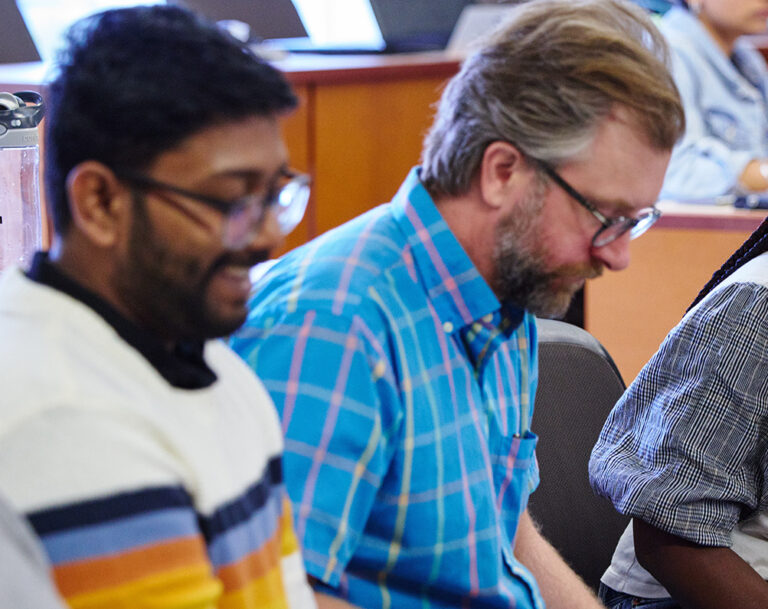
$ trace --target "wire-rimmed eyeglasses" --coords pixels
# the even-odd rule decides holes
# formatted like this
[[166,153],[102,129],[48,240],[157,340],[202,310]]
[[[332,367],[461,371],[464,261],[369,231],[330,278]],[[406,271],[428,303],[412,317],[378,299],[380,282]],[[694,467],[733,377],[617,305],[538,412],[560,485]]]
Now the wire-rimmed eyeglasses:
[[221,228],[221,239],[225,247],[237,249],[247,244],[259,230],[269,209],[274,213],[282,234],[287,235],[298,225],[304,214],[310,194],[310,179],[308,175],[285,168],[280,172],[276,181],[266,193],[254,193],[229,201],[190,191],[183,188],[154,179],[142,174],[127,172],[116,172],[117,177],[131,187],[145,192],[152,191],[164,202],[172,206],[203,226],[210,225],[175,198],[163,195],[163,193],[172,193],[204,205],[221,213],[224,219]]
[[602,247],[616,240],[626,233],[630,231],[630,239],[635,239],[647,231],[661,216],[661,212],[654,206],[639,210],[636,217],[618,216],[609,218],[600,212],[595,205],[563,179],[552,166],[543,161],[535,160],[536,164],[562,189],[577,202],[593,214],[598,219],[602,226],[595,234],[592,239],[592,246],[597,247]]

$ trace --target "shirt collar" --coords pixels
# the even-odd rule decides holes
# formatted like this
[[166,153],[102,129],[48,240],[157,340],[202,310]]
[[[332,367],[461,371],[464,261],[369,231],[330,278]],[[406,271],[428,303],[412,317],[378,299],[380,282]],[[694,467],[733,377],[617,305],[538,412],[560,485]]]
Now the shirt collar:
[[136,325],[122,315],[106,301],[93,292],[84,287],[60,270],[49,258],[46,252],[37,252],[27,275],[31,280],[58,290],[85,304],[103,318],[117,333],[123,340],[138,351],[171,386],[183,389],[201,389],[212,385],[217,379],[216,375],[203,358],[204,341],[179,341],[173,350],[169,351],[157,337]]
[[392,202],[393,215],[407,238],[414,264],[428,293],[432,303],[447,332],[452,333],[483,318],[490,319],[498,312],[503,312],[505,318],[513,322],[505,330],[506,335],[511,333],[523,319],[524,310],[510,305],[502,306],[495,294],[479,273],[462,246],[450,229],[420,179],[420,167],[415,167],[408,175]]
[[733,48],[732,56],[728,57],[714,41],[700,21],[687,10],[679,7],[672,7],[663,18],[664,25],[662,29],[684,33],[695,47],[697,52],[716,69],[720,76],[728,82],[731,87],[745,97],[750,98],[758,97],[761,85],[761,76],[755,70],[750,57],[751,46],[741,39],[737,40]]

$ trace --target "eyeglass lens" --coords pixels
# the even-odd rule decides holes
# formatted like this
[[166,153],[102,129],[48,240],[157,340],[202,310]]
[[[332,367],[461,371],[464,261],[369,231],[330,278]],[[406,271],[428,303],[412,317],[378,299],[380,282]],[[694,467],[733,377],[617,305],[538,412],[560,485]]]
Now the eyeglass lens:
[[628,230],[630,233],[630,239],[635,239],[644,233],[653,225],[660,215],[657,209],[650,208],[641,211],[637,218],[624,218],[619,221],[615,222],[603,227],[595,236],[593,240],[593,246],[600,247],[608,244],[623,236]]
[[288,176],[275,195],[268,196],[265,201],[259,197],[255,200],[250,200],[230,211],[226,216],[224,228],[224,243],[230,247],[236,247],[244,245],[259,229],[267,210],[271,210],[275,215],[281,234],[287,235],[299,224],[305,212],[310,193],[310,184],[309,177],[302,174]]

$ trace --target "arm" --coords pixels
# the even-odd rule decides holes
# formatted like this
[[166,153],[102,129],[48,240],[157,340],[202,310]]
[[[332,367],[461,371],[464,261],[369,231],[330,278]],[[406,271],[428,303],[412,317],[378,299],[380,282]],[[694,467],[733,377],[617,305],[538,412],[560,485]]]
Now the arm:
[[[765,503],[764,439],[768,430],[768,406],[763,399],[768,362],[765,323],[768,312],[768,295],[765,288],[746,283],[724,287],[711,294],[670,333],[661,348],[632,384],[612,412],[595,447],[590,464],[591,481],[596,491],[611,499],[619,511],[634,517],[635,549],[639,562],[687,607],[740,606],[726,589],[717,594],[714,589],[724,584],[743,586],[742,593],[751,595],[751,585],[766,586],[744,570],[750,568],[729,549],[731,534],[742,518]],[[708,596],[711,604],[697,604]]]
[[745,188],[750,191],[763,191],[768,190],[768,159],[755,159],[748,163],[741,174],[738,182]]
[[[375,370],[377,362],[384,362],[383,349],[371,341],[360,320],[318,311],[283,316],[273,328],[261,329],[255,316],[249,321],[248,334],[233,338],[233,347],[256,372],[272,395],[281,417],[286,440],[284,457],[285,483],[296,513],[296,532],[304,552],[306,571],[318,585],[333,589],[339,587],[342,575],[355,550],[360,533],[364,529],[381,481],[387,472],[390,457],[389,434],[395,434],[400,421],[391,376],[380,377]],[[332,602],[319,596],[321,602]]]
[[540,533],[526,510],[521,516],[515,546],[515,555],[529,569],[536,579],[548,609],[596,609],[604,607],[596,597],[549,543]]
[[672,535],[635,518],[633,524],[636,555],[641,565],[655,577],[685,609],[720,609],[724,607],[738,607],[742,609],[763,609],[768,606],[768,585],[753,568],[729,548],[701,546]]

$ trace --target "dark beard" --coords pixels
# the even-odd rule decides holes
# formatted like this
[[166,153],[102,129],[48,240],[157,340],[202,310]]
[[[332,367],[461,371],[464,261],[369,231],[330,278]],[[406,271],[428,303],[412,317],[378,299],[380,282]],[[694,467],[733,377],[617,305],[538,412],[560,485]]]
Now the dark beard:
[[127,261],[117,269],[114,281],[116,291],[139,325],[166,340],[207,339],[229,335],[242,325],[246,316],[245,312],[241,317],[226,319],[217,316],[211,311],[206,302],[207,289],[212,277],[221,267],[234,262],[243,262],[250,267],[268,258],[268,252],[245,254],[225,253],[204,269],[200,260],[192,257],[175,254],[162,245],[154,232],[148,217],[144,197],[137,195],[133,199],[133,222],[129,240]]

